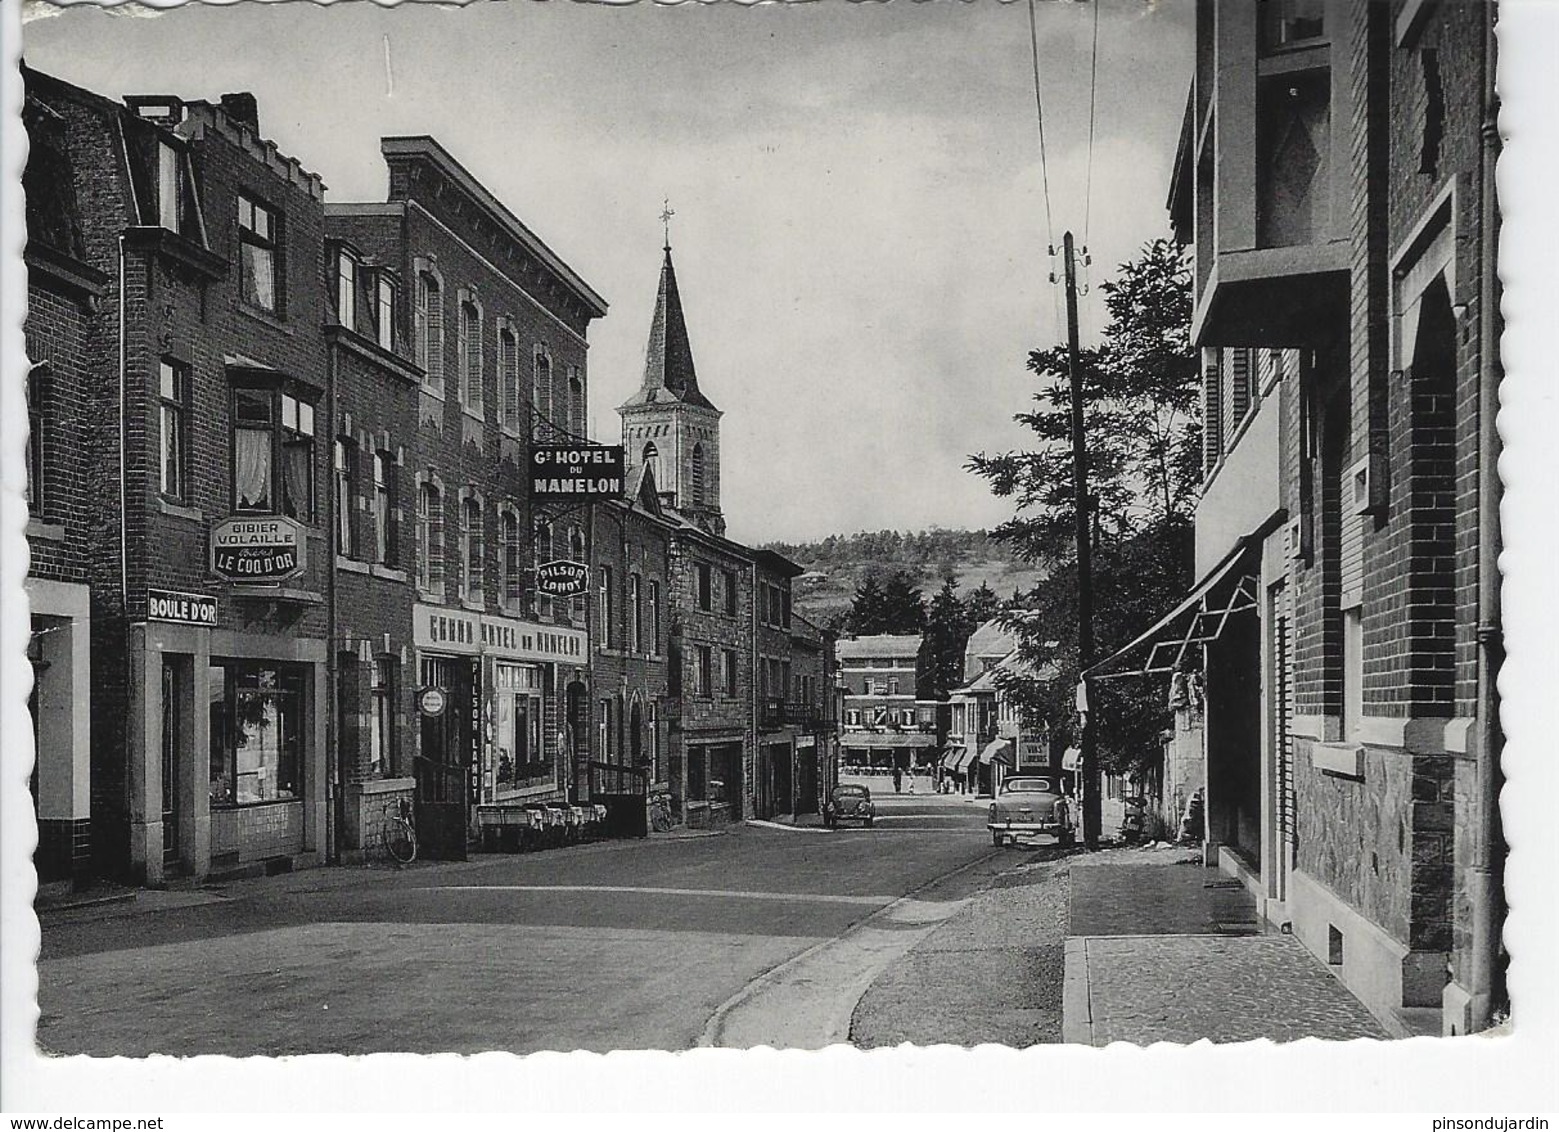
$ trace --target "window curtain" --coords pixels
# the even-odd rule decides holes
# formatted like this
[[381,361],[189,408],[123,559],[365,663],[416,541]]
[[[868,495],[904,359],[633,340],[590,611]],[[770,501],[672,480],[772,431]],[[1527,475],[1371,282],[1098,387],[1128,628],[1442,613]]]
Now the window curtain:
[[270,509],[271,458],[271,432],[267,429],[238,429],[235,438],[235,491],[238,510],[265,511]]
[[274,310],[276,305],[275,298],[274,261],[272,249],[246,243],[243,247],[243,266],[245,277],[247,297],[256,304],[267,310]]
[[287,515],[305,520],[311,519],[311,493],[310,488],[313,447],[311,438],[294,435],[287,438],[284,448],[282,510]]

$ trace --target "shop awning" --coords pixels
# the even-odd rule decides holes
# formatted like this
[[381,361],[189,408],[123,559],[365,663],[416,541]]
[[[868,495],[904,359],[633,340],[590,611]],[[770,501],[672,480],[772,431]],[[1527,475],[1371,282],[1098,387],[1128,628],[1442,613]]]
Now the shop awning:
[[958,761],[950,768],[955,772],[961,772],[966,770],[973,762],[977,756],[978,752],[972,748],[961,748],[958,757]]
[[1259,557],[1257,540],[1249,537],[1241,540],[1230,554],[1204,577],[1175,609],[1116,653],[1090,667],[1083,675],[1095,681],[1172,672],[1178,668],[1189,646],[1217,641],[1232,615],[1257,610]]
[[941,761],[941,765],[947,769],[953,769],[958,762],[966,748],[962,745],[955,744],[948,747],[945,752]]
[[989,764],[995,761],[1011,767],[1014,762],[1012,741],[1004,739],[996,739],[986,745],[980,754],[980,761],[984,764]]

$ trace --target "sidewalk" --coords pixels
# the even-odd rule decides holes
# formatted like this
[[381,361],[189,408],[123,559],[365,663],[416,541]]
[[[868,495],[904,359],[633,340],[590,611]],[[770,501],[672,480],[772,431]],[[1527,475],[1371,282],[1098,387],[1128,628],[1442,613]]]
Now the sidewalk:
[[1072,862],[1065,963],[1063,1040],[1102,1047],[1118,1040],[1134,1043],[1214,1041],[1385,1038],[1389,1036],[1369,1012],[1293,937],[1268,931],[1257,917],[1253,900],[1239,883],[1201,865],[1199,855],[1180,848],[1115,850]]
[[1173,847],[1117,848],[1090,854],[1045,845],[1007,870],[875,980],[856,1006],[850,1036],[857,1046],[997,1043],[1017,1047],[1060,1041],[1084,1044],[1270,1040],[1387,1038],[1380,1024],[1292,937],[1265,930],[1246,891],[1187,850]]

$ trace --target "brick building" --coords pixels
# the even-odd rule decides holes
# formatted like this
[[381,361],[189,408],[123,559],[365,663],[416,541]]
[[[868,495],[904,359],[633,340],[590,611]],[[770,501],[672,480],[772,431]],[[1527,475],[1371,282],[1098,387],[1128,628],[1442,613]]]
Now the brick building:
[[589,762],[575,767],[575,795],[585,800],[604,793],[641,794],[671,791],[668,738],[670,682],[668,663],[671,621],[670,546],[677,524],[666,515],[650,466],[640,465],[631,477],[623,501],[592,506],[590,543],[595,625],[592,637],[591,678],[595,726]]
[[30,781],[39,831],[36,865],[40,884],[84,883],[91,874],[91,589],[94,532],[99,518],[94,489],[102,483],[88,410],[98,372],[90,358],[109,347],[104,306],[110,303],[110,273],[101,266],[101,244],[89,252],[86,207],[93,201],[90,185],[77,192],[77,159],[72,139],[101,107],[77,102],[79,93],[27,70],[27,96],[22,113],[30,148],[24,179],[27,231],[28,313],[24,327],[27,354],[32,363],[27,379],[29,434],[26,452],[26,492],[30,562],[26,584],[33,636],[28,649],[35,681],[30,705],[38,760]]
[[837,698],[834,691],[838,676],[834,634],[792,611],[790,631],[793,675],[790,698],[784,710],[796,728],[795,749],[794,814],[818,813],[838,779],[839,755]]
[[921,642],[920,635],[884,635],[848,638],[837,643],[841,677],[846,686],[841,738],[842,768],[854,773],[890,773],[895,766],[905,773],[928,773],[937,747],[936,724],[937,702],[916,700],[917,663]]
[[1497,477],[1498,303],[1492,4],[1290,0],[1256,6],[1225,0],[1199,7],[1197,63],[1169,205],[1176,228],[1196,253],[1194,338],[1204,351],[1205,476],[1196,521],[1197,587],[1135,650],[1100,669],[1171,672],[1186,689],[1180,713],[1189,730],[1202,693],[1208,851],[1254,892],[1266,917],[1290,929],[1397,1033],[1464,1032],[1485,1025],[1500,999],[1501,839],[1498,828],[1499,744],[1494,679],[1499,659]]
[[84,337],[78,453],[91,461],[86,497],[91,615],[92,849],[96,870],[154,884],[169,874],[317,863],[327,848],[325,588],[330,562],[318,488],[326,465],[314,420],[324,407],[322,182],[260,136],[253,97],[229,94],[218,105],[153,95],[118,103],[29,71],[30,97],[59,128],[55,139],[67,154],[84,260],[109,281]]
[[387,137],[380,144],[390,174],[387,202],[332,204],[325,210],[330,236],[403,282],[389,301],[406,326],[416,386],[414,420],[403,446],[407,499],[400,509],[411,529],[410,661],[401,683],[430,695],[417,713],[416,760],[393,765],[397,789],[413,788],[419,834],[428,855],[462,858],[486,807],[563,800],[590,748],[589,647],[585,600],[541,597],[528,581],[536,564],[560,559],[587,562],[589,515],[532,507],[525,470],[532,443],[582,441],[585,433],[587,328],[607,306],[566,264],[431,137]]
[[752,792],[754,817],[766,819],[797,813],[800,740],[813,724],[796,691],[793,649],[792,579],[803,572],[801,567],[771,550],[753,551],[753,647],[756,681],[757,744]]

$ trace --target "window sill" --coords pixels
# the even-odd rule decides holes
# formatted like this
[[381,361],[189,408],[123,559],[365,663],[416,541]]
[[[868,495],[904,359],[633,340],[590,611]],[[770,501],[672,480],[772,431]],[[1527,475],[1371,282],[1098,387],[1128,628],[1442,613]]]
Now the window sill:
[[275,330],[290,336],[296,336],[296,330],[288,325],[281,316],[274,312],[244,301],[240,299],[237,308],[240,313]]
[[462,403],[461,408],[462,415],[466,418],[485,427],[488,423],[482,410],[480,409],[474,409],[466,404]]
[[380,579],[404,584],[409,582],[409,575],[405,570],[398,568],[381,564],[370,564],[370,571],[373,576]]
[[337,554],[335,562],[337,570],[365,575],[370,574],[371,568],[369,564],[343,555]]
[[425,589],[419,586],[417,586],[416,595],[419,600],[426,603],[441,604],[445,603],[445,595],[443,589],[433,590]]
[[485,611],[485,602],[479,599],[461,598],[459,603],[462,608],[469,611],[480,613]]
[[285,798],[243,803],[212,800],[209,807],[213,811],[225,811],[230,812],[244,810],[250,810],[263,807],[285,805],[302,805],[303,801],[299,798]]
[[178,503],[165,497],[160,497],[157,502],[160,513],[169,516],[197,523],[204,523],[205,517],[203,510]]
[[62,542],[65,538],[65,525],[57,523],[51,523],[35,519],[29,519],[26,529],[26,537],[31,540]]
[[1322,742],[1314,744],[1311,749],[1311,763],[1316,771],[1330,776],[1362,781],[1364,777],[1364,746],[1358,743],[1343,741],[1339,742]]

